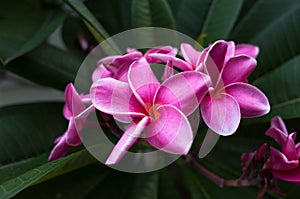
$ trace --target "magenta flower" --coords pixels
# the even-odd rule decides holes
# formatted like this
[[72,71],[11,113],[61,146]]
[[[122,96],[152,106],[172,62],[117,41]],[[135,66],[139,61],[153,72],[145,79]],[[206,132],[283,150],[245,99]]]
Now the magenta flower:
[[49,156],[48,160],[51,161],[55,160],[62,157],[66,154],[69,147],[70,146],[79,146],[81,143],[81,141],[77,131],[77,129],[80,128],[80,121],[76,120],[77,127],[76,128],[75,121],[75,117],[73,116],[77,115],[85,110],[85,106],[83,101],[82,99],[76,91],[72,83],[71,83],[66,86],[65,93],[65,104],[63,110],[63,114],[66,119],[69,120],[69,124],[67,129],[64,134],[59,137],[55,140],[55,146],[52,150]]
[[150,63],[154,63],[159,62],[159,60],[148,56],[154,53],[165,54],[171,56],[175,56],[177,53],[177,49],[170,46],[159,46],[148,50],[145,54],[144,56],[141,52],[135,49],[127,49],[127,53],[125,55],[121,55],[109,56],[102,59],[98,61],[98,66],[93,73],[92,78],[93,82],[94,82],[101,78],[110,77],[122,81],[127,82],[127,76],[128,70],[131,64],[135,61],[141,58],[145,57],[149,64]]
[[300,143],[295,144],[296,132],[289,134],[283,121],[280,117],[274,117],[271,122],[271,127],[267,130],[266,134],[274,139],[281,147],[281,151],[278,150],[270,146],[271,158],[271,167],[273,175],[277,178],[283,180],[291,182],[300,185],[300,166],[299,162],[300,154]]
[[148,142],[153,146],[159,149],[170,153],[179,154],[187,154],[191,146],[193,139],[193,133],[189,122],[187,116],[195,111],[207,90],[208,77],[202,73],[194,72],[184,72],[175,75],[160,84],[153,73],[145,57],[131,63],[128,74],[128,83],[111,78],[106,78],[100,79],[91,86],[91,98],[94,105],[98,110],[112,115],[118,120],[131,123],[116,145],[107,160],[105,164],[112,164],[117,163],[140,136],[144,130]]
[[233,42],[218,41],[213,44],[207,52],[207,54],[204,59],[204,69],[211,79],[211,86],[209,89],[209,94],[205,96],[201,104],[201,113],[204,121],[214,131],[221,135],[230,135],[236,131],[240,122],[241,117],[247,118],[261,116],[269,112],[270,106],[267,98],[259,89],[247,83],[247,78],[256,66],[256,60],[250,56],[244,55],[235,55],[235,47]]
[[203,119],[210,129],[221,135],[230,135],[236,131],[239,125],[241,117],[247,118],[261,116],[269,112],[270,106],[267,98],[259,89],[247,83],[247,79],[256,66],[256,61],[254,58],[258,53],[258,48],[255,46],[244,44],[236,45],[232,42],[227,42],[220,40],[211,45],[201,52],[197,51],[191,46],[188,44],[181,44],[181,52],[185,61],[173,56],[160,54],[158,53],[149,55],[166,63],[171,61],[174,66],[184,71],[198,71],[206,73],[210,76],[211,84],[208,94],[204,98],[200,106]]

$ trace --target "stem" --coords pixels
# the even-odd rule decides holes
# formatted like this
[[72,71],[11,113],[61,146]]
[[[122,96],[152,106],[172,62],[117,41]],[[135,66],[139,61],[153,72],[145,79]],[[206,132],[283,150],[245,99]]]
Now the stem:
[[198,171],[209,179],[221,188],[225,186],[237,187],[242,186],[250,186],[255,185],[260,183],[260,181],[258,180],[249,181],[248,179],[239,179],[241,178],[236,179],[226,180],[218,176],[207,169],[197,162],[193,156],[189,155],[187,155],[186,157],[185,155],[185,160],[189,163]]

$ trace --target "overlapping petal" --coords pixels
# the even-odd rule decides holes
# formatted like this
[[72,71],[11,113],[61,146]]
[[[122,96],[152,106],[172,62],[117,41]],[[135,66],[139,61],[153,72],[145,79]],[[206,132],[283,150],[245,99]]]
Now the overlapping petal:
[[140,136],[144,129],[147,125],[149,123],[150,119],[148,116],[146,116],[138,122],[132,122],[129,126],[124,133],[121,138],[115,146],[113,150],[109,156],[106,162],[108,165],[117,163],[126,153],[129,149],[136,141]]
[[181,49],[181,53],[184,59],[193,66],[195,67],[193,68],[197,68],[197,67],[200,63],[199,64],[201,54],[202,53],[198,51],[193,48],[190,44],[186,43],[182,43],[180,47]]
[[231,96],[227,94],[223,93],[217,97],[213,98],[209,96],[204,97],[200,107],[201,111],[201,114],[203,119],[210,129],[211,129],[221,135],[226,136],[233,134],[237,129],[239,125],[241,117],[241,115],[239,105],[235,99]]
[[55,146],[52,150],[48,158],[48,161],[53,161],[62,157],[66,155],[67,152],[69,147],[67,143],[66,142],[66,133],[65,133],[59,138],[61,139],[58,139]]
[[156,53],[161,54],[165,54],[170,56],[174,56],[175,57],[177,53],[178,50],[177,49],[172,47],[173,46],[158,46],[153,48],[152,48],[146,52],[144,56],[148,62],[149,63],[156,63],[162,61],[159,59],[157,59],[150,56],[149,55]]
[[222,72],[222,80],[224,85],[227,85],[231,83],[238,82],[247,82],[247,79],[252,72],[255,68],[257,63],[255,59],[251,57],[243,55],[241,55],[239,56],[233,57],[229,59],[227,63],[226,63]]
[[171,77],[164,82],[162,84],[158,89],[155,98],[154,104],[169,104],[175,106],[183,112],[187,116],[194,112],[199,105],[204,96],[207,92],[208,88],[209,78],[207,75],[197,72],[190,71],[186,72],[179,73]]
[[193,66],[185,61],[174,56],[166,55],[168,54],[153,53],[148,56],[159,60],[162,62],[167,63],[168,61],[172,61],[173,66],[174,66],[184,71],[192,71],[194,70]]
[[240,107],[242,115],[242,117],[248,117],[246,118],[253,117],[262,116],[270,111],[270,106],[267,97],[260,90],[253,86],[249,84],[243,83],[234,83],[225,87],[226,93],[232,96],[238,103]]
[[192,129],[186,117],[179,109],[174,106],[170,105],[163,105],[158,107],[155,111],[157,111],[157,116],[156,120],[151,122],[145,129],[146,136],[149,143],[155,147],[166,152],[177,154],[187,154],[192,144],[193,138],[193,134]]
[[113,77],[113,73],[108,70],[103,64],[99,64],[97,68],[93,71],[92,77],[92,81],[94,82],[101,78],[109,77]]
[[256,46],[249,44],[237,44],[235,47],[235,55],[241,55],[241,54],[250,56],[251,57],[256,58],[259,52],[259,48]]
[[298,165],[299,161],[298,159],[294,159],[290,160],[286,157],[286,155],[276,149],[272,147],[270,147],[271,156],[272,164],[272,169],[275,170],[282,171],[287,170],[291,170],[295,169]]
[[140,102],[147,110],[147,103],[151,105],[153,101],[155,93],[160,85],[160,84],[156,77],[152,71],[150,66],[148,62],[147,62],[145,58],[142,58],[136,61],[130,66],[128,74],[128,82],[130,87],[132,91],[136,97]]
[[91,99],[95,107],[99,110],[106,113],[114,115],[125,115],[134,117],[142,117],[146,115],[142,113],[143,108],[140,104],[136,99],[127,83],[116,80],[112,78],[106,78],[96,81],[91,87],[90,93],[91,95]]
[[226,42],[222,40],[219,40],[212,45],[206,55],[206,57],[204,61],[205,67],[209,69],[211,66],[212,68],[212,64],[210,61],[209,63],[207,62],[208,58],[212,59],[214,66],[214,67],[218,68],[219,71],[221,71],[224,66],[224,65],[234,54],[234,43],[232,42]]

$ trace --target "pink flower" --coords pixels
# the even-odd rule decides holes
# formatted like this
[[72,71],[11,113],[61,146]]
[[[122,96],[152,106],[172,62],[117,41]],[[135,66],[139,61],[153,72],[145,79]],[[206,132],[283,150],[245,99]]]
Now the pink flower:
[[191,46],[188,44],[181,44],[181,52],[185,61],[173,56],[160,54],[156,53],[149,56],[158,59],[164,62],[172,62],[173,65],[184,71],[200,71],[210,75],[211,85],[208,93],[204,98],[200,106],[203,119],[210,129],[221,135],[230,135],[236,131],[239,125],[241,117],[247,118],[261,116],[269,112],[270,106],[267,98],[259,89],[247,83],[247,79],[256,66],[256,61],[254,58],[258,53],[258,48],[254,46],[246,44],[235,45],[233,42],[227,42],[220,40],[211,45],[201,52],[197,51]]
[[271,158],[271,167],[273,175],[277,178],[283,180],[291,182],[300,185],[300,166],[299,162],[300,152],[300,143],[295,144],[296,132],[288,134],[286,127],[283,121],[280,117],[274,117],[271,122],[271,127],[267,130],[266,134],[274,139],[281,147],[281,151],[278,150],[270,146]]
[[175,56],[177,53],[177,49],[170,46],[159,46],[148,50],[144,55],[139,51],[135,49],[127,49],[127,53],[123,55],[108,56],[98,61],[98,66],[93,73],[92,78],[93,82],[94,82],[101,78],[110,77],[122,81],[127,82],[127,76],[128,70],[131,64],[135,61],[143,57],[150,63],[155,63],[160,61],[156,59],[149,56],[150,55],[154,53],[165,54],[171,56]]
[[211,86],[209,89],[209,94],[205,96],[201,104],[201,113],[204,121],[211,129],[221,135],[230,135],[235,132],[239,125],[241,117],[247,118],[261,116],[269,112],[270,106],[267,98],[259,89],[247,83],[247,78],[256,66],[256,60],[250,56],[244,55],[235,55],[235,47],[233,42],[217,41],[208,50],[203,63],[204,69],[211,79]]
[[208,79],[206,75],[196,72],[184,72],[175,75],[160,84],[153,73],[145,57],[133,62],[129,68],[128,75],[128,82],[124,82],[111,78],[103,78],[96,81],[91,88],[91,98],[94,105],[98,110],[113,115],[117,120],[131,123],[116,145],[107,160],[106,164],[113,164],[117,163],[140,136],[144,130],[148,142],[153,146],[164,151],[176,154],[187,154],[191,146],[193,139],[193,134],[187,116],[194,112],[207,91],[207,85]]
[[[66,86],[65,93],[65,104],[63,110],[63,114],[66,119],[69,120],[69,124],[67,129],[64,134],[59,137],[55,140],[55,146],[52,150],[49,156],[48,160],[51,161],[55,160],[62,157],[66,154],[69,147],[70,146],[79,146],[81,143],[81,141],[76,128],[74,116],[79,114],[80,113],[85,110],[85,106],[83,101],[82,100],[82,99],[76,91],[72,83],[71,83]],[[77,125],[81,123],[77,121],[76,121]]]

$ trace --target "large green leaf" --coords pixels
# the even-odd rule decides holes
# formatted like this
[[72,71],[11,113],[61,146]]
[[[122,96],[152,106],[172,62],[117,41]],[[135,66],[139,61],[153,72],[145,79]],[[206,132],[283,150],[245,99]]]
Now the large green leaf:
[[232,33],[231,38],[239,42],[247,42],[255,44],[260,47],[260,53],[258,59],[258,66],[251,78],[252,81],[260,77],[274,69],[300,53],[300,41],[298,36],[300,31],[300,15],[298,14],[300,11],[300,2],[292,0],[286,1],[274,0],[276,1],[267,1],[261,0],[256,2],[253,6],[236,27]]
[[34,82],[63,90],[67,84],[75,80],[75,76],[80,65],[82,60],[71,54],[65,51],[54,46],[48,44],[44,44],[32,51],[28,54],[20,58],[13,61],[7,65],[6,64],[6,69]]
[[33,104],[29,104],[10,106],[0,108],[0,148],[0,165],[3,165],[32,157],[49,150],[53,146],[53,142],[56,136],[63,133],[67,125],[66,121],[62,115],[62,103],[35,103]]
[[82,167],[95,162],[95,159],[90,156],[86,150],[78,152],[61,159],[57,160],[53,162],[46,163],[38,167],[28,171],[23,174],[16,177],[5,182],[0,185],[0,194],[1,198],[9,198],[16,195],[18,193],[33,184],[41,182],[63,174]]
[[201,35],[205,34],[206,36],[204,40],[204,46],[205,46],[212,42],[219,39],[226,39],[228,36],[236,21],[243,2],[243,0],[226,0],[228,1],[220,0],[213,0],[208,13],[205,20],[204,24],[202,28]]
[[211,0],[184,0],[180,1],[176,0],[170,0],[170,4],[173,6],[176,6],[175,14],[176,18],[176,22],[177,30],[195,39],[201,34],[201,30],[203,26],[205,20],[211,4]]
[[0,6],[0,28],[1,26],[0,35],[0,60],[3,64],[7,64],[10,61],[28,52],[43,42],[63,21],[65,17],[64,13],[57,9],[52,8],[42,4],[24,1],[11,0],[9,1],[1,1]]
[[100,0],[102,1],[94,0],[90,0],[86,2],[87,6],[101,23],[110,35],[113,35],[131,28],[131,23],[130,19],[131,11],[130,9],[132,0]]
[[166,0],[154,0],[156,1],[148,0],[132,0],[132,7],[131,9],[132,13],[131,22],[132,20],[132,25],[134,28],[141,27],[161,27],[174,29],[175,27],[175,21],[172,12],[168,3]]
[[[73,171],[64,175],[57,177],[46,182],[40,183],[29,188],[23,191],[19,194],[14,197],[15,199],[32,198],[37,196],[41,199],[51,199],[55,198],[72,199],[86,199],[89,194],[97,187],[101,186],[101,182],[105,179],[110,172],[111,171],[98,164],[92,164],[94,165],[84,167]],[[94,198],[101,198],[100,196],[94,195]]]
[[[300,54],[298,56],[283,64],[271,72],[254,81],[253,83],[264,91],[268,97],[270,101],[271,107],[271,113],[264,117],[264,120],[268,120],[275,115],[279,115],[286,119],[295,118],[300,118],[300,78],[299,80],[300,74]],[[259,120],[262,121],[262,119]]]
[[[66,3],[75,11],[76,11],[85,23],[87,27],[93,35],[98,42],[100,43],[104,40],[110,37],[109,36],[109,35],[103,26],[99,22],[97,19],[91,12],[84,3],[80,0],[65,0]],[[108,42],[102,45],[104,51],[108,53],[109,54],[116,54],[120,53],[120,51],[118,47],[113,41],[109,40]]]

